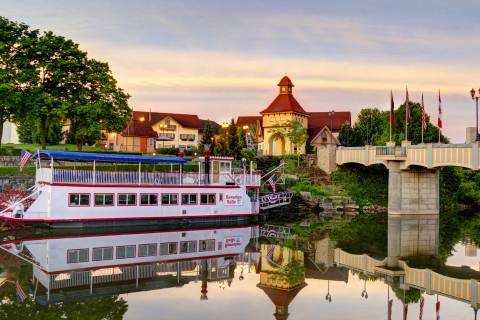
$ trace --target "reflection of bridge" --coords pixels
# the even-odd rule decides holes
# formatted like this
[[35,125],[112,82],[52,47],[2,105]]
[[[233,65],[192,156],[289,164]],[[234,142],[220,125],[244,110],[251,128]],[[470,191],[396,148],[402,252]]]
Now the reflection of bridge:
[[[408,287],[413,287],[424,291],[428,294],[437,294],[445,296],[469,303],[476,309],[480,306],[480,289],[479,282],[474,279],[459,279],[443,275],[432,270],[428,269],[418,269],[409,267],[406,262],[400,261],[399,266],[401,271],[392,271],[391,273],[399,276],[403,278],[403,283]],[[335,265],[346,267],[369,275],[378,276],[383,276],[390,273],[388,269],[381,268],[386,265],[387,259],[380,260],[370,257],[366,254],[358,255],[346,252],[339,248],[336,248],[334,258]]]
[[439,214],[439,181],[438,168],[446,166],[455,166],[479,170],[479,143],[465,144],[430,144],[412,145],[408,142],[404,142],[401,147],[390,144],[386,146],[340,147],[336,151],[336,164],[341,165],[349,163],[357,163],[367,166],[375,164],[383,164],[389,169],[389,188],[388,211],[392,214]]

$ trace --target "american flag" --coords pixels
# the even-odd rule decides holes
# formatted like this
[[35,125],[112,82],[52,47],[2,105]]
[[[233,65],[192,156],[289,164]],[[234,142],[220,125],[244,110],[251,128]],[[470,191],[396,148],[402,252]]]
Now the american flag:
[[16,282],[16,291],[17,297],[19,302],[23,302],[27,297],[26,293],[23,290],[18,280]]
[[23,169],[26,164],[31,157],[32,155],[31,153],[25,150],[22,150],[20,156],[19,167],[20,171],[23,171]]
[[425,130],[426,128],[426,115],[424,103],[423,92],[422,95],[421,107],[422,111],[422,129]]
[[419,320],[422,320],[423,319],[423,315],[424,301],[424,297],[421,297],[420,302],[420,307]]
[[273,258],[275,247],[273,244],[267,253],[267,260],[268,258],[271,262],[273,259]]
[[440,91],[439,89],[438,103],[439,101],[438,112],[438,128],[442,129],[442,103]]
[[276,193],[276,189],[275,176],[273,175],[271,175],[269,179],[268,178],[267,183],[269,183],[271,187],[273,192]]

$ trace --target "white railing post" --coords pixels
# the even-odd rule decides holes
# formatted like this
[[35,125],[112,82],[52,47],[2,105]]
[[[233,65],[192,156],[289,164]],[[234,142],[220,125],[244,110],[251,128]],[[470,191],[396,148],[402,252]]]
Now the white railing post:
[[138,172],[138,183],[140,186],[141,182],[141,163],[139,163]]

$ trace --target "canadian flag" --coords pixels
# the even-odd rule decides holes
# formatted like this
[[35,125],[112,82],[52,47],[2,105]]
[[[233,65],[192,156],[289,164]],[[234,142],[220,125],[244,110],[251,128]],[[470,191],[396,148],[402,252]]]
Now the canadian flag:
[[439,94],[438,99],[439,103],[438,110],[438,128],[442,129],[442,103],[440,91],[439,89]]

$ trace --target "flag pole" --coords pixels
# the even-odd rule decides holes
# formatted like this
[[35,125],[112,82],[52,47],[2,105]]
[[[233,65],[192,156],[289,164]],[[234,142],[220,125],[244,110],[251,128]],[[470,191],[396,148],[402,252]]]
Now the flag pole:
[[422,99],[421,103],[422,103],[421,107],[422,111],[421,126],[422,129],[421,134],[421,143],[424,144],[424,128],[425,114],[424,103],[423,92],[422,95]]

